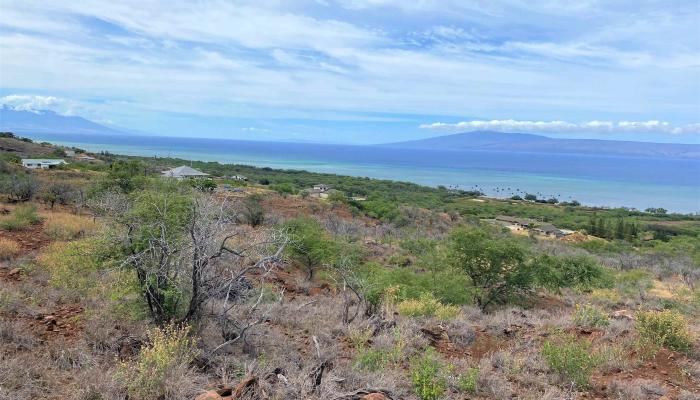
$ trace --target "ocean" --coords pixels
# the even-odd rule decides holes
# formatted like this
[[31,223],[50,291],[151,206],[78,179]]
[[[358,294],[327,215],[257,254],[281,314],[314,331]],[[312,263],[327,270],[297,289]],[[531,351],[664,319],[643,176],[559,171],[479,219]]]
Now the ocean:
[[285,169],[292,169],[413,182],[431,186],[443,185],[468,190],[477,189],[492,197],[509,197],[515,194],[532,193],[544,198],[556,197],[562,201],[577,200],[585,205],[645,209],[649,207],[662,207],[672,212],[695,213],[700,212],[700,160],[589,155],[517,153],[455,150],[404,149],[381,146],[362,146],[171,137],[137,136],[108,136],[65,134],[50,134],[36,135],[26,134],[34,140],[79,147],[93,152],[106,151],[126,155],[175,157],[192,160],[213,161]]

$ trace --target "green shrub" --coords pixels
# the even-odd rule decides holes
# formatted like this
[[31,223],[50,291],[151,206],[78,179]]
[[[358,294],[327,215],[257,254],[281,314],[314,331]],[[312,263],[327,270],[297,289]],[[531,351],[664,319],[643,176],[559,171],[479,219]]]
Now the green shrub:
[[298,190],[293,184],[289,183],[279,183],[281,184],[276,184],[270,185],[270,189],[275,191],[279,193],[280,195],[284,196],[297,194]]
[[387,364],[388,360],[388,356],[386,352],[378,349],[368,348],[364,348],[359,351],[354,363],[354,367],[360,369],[371,371],[376,371],[383,367]]
[[197,354],[193,339],[188,336],[189,328],[185,327],[167,326],[161,329],[156,327],[148,332],[149,343],[141,349],[136,359],[132,362],[122,364],[120,370],[120,376],[125,383],[130,399],[141,400],[146,400],[162,398],[171,398],[174,394],[170,383],[178,379],[189,370],[189,364]]
[[411,268],[387,268],[377,263],[366,263],[358,269],[362,278],[373,284],[366,286],[364,294],[366,299],[373,305],[378,305],[387,289],[391,287],[399,287],[396,300],[400,301],[419,298],[426,293],[432,294],[444,304],[450,304],[459,305],[472,303],[473,293],[469,278],[465,275],[448,268],[433,274],[412,270]]
[[483,310],[493,303],[503,302],[514,296],[528,292],[532,289],[536,282],[532,263],[528,263],[528,251],[519,241],[511,237],[501,237],[483,229],[456,229],[449,237],[448,261],[453,268],[462,272],[471,279],[473,288],[473,301]]
[[467,373],[459,376],[457,382],[457,388],[462,392],[472,393],[472,394],[476,393],[479,374],[479,368],[470,368]]
[[558,291],[562,288],[574,288],[585,291],[589,291],[595,288],[608,287],[612,287],[613,279],[611,273],[606,269],[597,263],[594,258],[583,256],[555,256],[547,254],[541,254],[532,261],[536,281],[541,286],[553,291]]
[[591,374],[600,361],[600,356],[592,352],[590,344],[583,340],[579,340],[572,336],[565,335],[555,340],[545,342],[542,348],[541,353],[552,371],[558,374],[563,384],[567,387],[572,384],[580,388],[584,388],[588,387]]
[[653,274],[648,271],[640,269],[632,269],[630,270],[618,272],[615,277],[615,285],[620,293],[625,296],[630,296],[642,294],[653,287]]
[[460,312],[460,307],[449,305],[445,305],[440,302],[430,293],[425,293],[418,299],[413,299],[405,300],[397,304],[397,310],[401,315],[413,317],[433,316],[443,320],[450,320],[455,318]]
[[351,331],[348,338],[358,352],[353,367],[366,370],[375,371],[387,365],[398,364],[403,358],[406,345],[406,341],[400,329],[396,328],[393,333],[394,339],[391,349],[376,349],[367,347],[372,334],[372,328],[367,329]]
[[573,319],[576,324],[583,327],[594,328],[601,328],[609,325],[610,321],[606,313],[600,308],[590,304],[576,304]]
[[300,217],[285,222],[283,228],[290,236],[291,242],[286,248],[286,254],[307,269],[309,281],[313,278],[313,273],[322,266],[327,263],[331,263],[340,250],[338,244],[330,238],[328,234],[317,220],[310,218]]
[[26,205],[24,206],[19,206],[11,212],[9,216],[6,216],[0,219],[0,229],[11,231],[19,231],[27,228],[31,225],[41,222],[42,218],[37,214],[35,205]]
[[423,354],[415,357],[411,360],[410,371],[411,381],[415,393],[421,400],[436,400],[440,398],[446,390],[447,386],[446,380],[444,376],[444,366],[437,358],[434,351],[431,347]]
[[639,348],[653,349],[654,354],[661,347],[663,347],[680,352],[687,353],[691,350],[693,342],[693,338],[688,327],[687,321],[679,312],[672,310],[666,310],[662,311],[642,311],[637,314],[636,327],[639,339]]

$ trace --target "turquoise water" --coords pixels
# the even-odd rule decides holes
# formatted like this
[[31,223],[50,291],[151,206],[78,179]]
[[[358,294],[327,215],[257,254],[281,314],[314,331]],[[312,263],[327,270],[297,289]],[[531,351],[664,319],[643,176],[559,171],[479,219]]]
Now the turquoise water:
[[119,154],[146,156],[174,157],[195,160],[242,164],[284,169],[295,169],[355,176],[407,181],[433,186],[442,185],[464,189],[478,189],[490,196],[505,197],[526,192],[537,194],[541,197],[556,197],[563,201],[575,199],[586,205],[635,208],[662,207],[672,211],[691,213],[700,212],[700,160],[643,158],[558,154],[536,154],[493,152],[417,150],[369,146],[330,145],[189,138],[123,136],[119,137],[50,134],[52,135],[27,135],[33,139],[77,147],[96,152],[104,150]]

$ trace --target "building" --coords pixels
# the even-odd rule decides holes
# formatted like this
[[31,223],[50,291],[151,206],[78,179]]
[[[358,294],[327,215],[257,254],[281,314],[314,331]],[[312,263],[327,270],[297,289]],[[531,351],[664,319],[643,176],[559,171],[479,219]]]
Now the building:
[[234,176],[229,176],[228,178],[233,180],[242,181],[248,181],[248,179],[246,176],[238,175],[232,175]]
[[533,221],[526,219],[508,216],[500,215],[495,218],[496,221],[504,225],[512,227],[518,230],[527,229],[532,225]]
[[563,231],[557,228],[551,224],[544,224],[532,229],[537,233],[544,236],[560,238],[566,235]]
[[96,161],[96,158],[93,157],[85,154],[81,154],[75,157],[75,159],[79,161],[87,162],[91,162]]
[[75,157],[76,154],[74,150],[70,149],[65,149],[64,151],[67,157]]
[[314,185],[312,189],[308,190],[309,196],[315,198],[327,198],[331,190],[330,186],[323,184],[316,184],[318,185]]
[[22,159],[21,162],[24,167],[30,169],[46,169],[53,168],[57,167],[61,165],[67,164],[67,162],[62,159]]
[[162,176],[165,177],[180,179],[201,178],[208,177],[209,174],[200,171],[188,166],[181,166],[162,172]]

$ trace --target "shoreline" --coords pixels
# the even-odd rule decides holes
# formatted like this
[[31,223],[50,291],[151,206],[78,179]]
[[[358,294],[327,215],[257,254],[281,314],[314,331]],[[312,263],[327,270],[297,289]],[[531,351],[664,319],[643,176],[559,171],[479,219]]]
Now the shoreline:
[[[335,155],[317,159],[291,159],[299,154],[281,155],[273,151],[289,144],[277,142],[256,142],[263,150],[257,148],[245,154],[240,150],[215,149],[205,150],[198,139],[178,138],[178,143],[192,141],[191,149],[178,148],[166,152],[167,138],[149,137],[157,141],[140,146],[130,143],[114,144],[115,138],[80,138],[76,134],[70,139],[81,139],[85,141],[62,140],[59,136],[26,135],[35,140],[78,147],[97,153],[101,150],[130,157],[179,159],[185,162],[217,162],[223,165],[245,165],[254,168],[269,168],[285,171],[302,171],[313,174],[323,174],[411,183],[432,188],[443,186],[467,191],[480,190],[489,198],[507,200],[514,195],[536,194],[538,198],[548,199],[554,197],[564,202],[578,201],[589,207],[603,209],[627,208],[641,210],[652,207],[662,207],[674,212],[693,215],[700,212],[700,205],[696,199],[700,197],[700,186],[692,184],[637,183],[624,180],[608,180],[516,171],[487,163],[483,168],[467,167],[432,166],[418,162],[414,165],[401,164],[393,159],[387,160],[385,164],[371,164],[380,154],[369,160],[363,159],[355,163],[347,163],[348,156],[339,156],[335,161],[330,161]],[[317,150],[314,145],[296,143],[296,147],[311,147],[310,153]],[[138,136],[123,139],[138,140]],[[266,150],[268,145],[274,150]],[[235,144],[241,141],[229,141]]]

